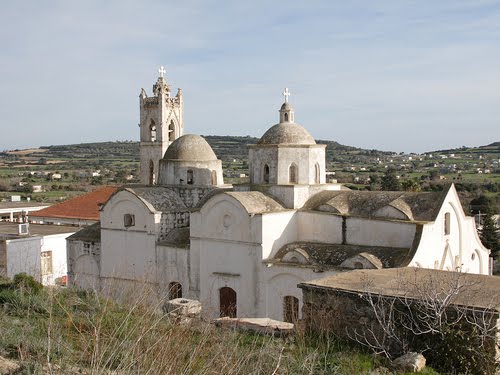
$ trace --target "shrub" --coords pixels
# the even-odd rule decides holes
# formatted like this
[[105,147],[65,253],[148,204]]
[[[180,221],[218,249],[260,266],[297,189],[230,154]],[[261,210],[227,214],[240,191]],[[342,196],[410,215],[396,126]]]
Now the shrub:
[[24,273],[19,273],[14,276],[12,284],[13,288],[21,291],[25,291],[32,294],[39,294],[43,288],[43,285],[37,281],[31,276]]

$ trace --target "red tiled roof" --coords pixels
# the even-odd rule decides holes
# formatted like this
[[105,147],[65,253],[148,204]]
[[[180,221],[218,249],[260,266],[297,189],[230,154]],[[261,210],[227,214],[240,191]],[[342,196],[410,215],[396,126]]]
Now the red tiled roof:
[[117,186],[106,186],[92,192],[73,198],[58,204],[53,205],[44,209],[31,213],[30,217],[46,217],[69,218],[93,220],[100,220],[99,205],[104,204],[118,188]]

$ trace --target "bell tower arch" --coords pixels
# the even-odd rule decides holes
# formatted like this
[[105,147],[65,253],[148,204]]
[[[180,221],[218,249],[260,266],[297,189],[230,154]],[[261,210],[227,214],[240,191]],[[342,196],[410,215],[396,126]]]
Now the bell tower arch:
[[[172,96],[170,87],[167,82],[165,76],[165,69],[162,65],[159,70],[159,76],[156,82],[153,86],[153,96],[149,97],[143,88],[139,96],[140,106],[140,177],[141,183],[146,185],[155,184],[159,179],[158,173],[159,169],[159,162],[162,158],[170,144],[178,138],[183,135],[184,128],[183,107],[183,94],[181,89],[178,89],[176,96]],[[153,170],[153,179],[150,171]],[[151,163],[153,163],[153,167],[151,170]]]

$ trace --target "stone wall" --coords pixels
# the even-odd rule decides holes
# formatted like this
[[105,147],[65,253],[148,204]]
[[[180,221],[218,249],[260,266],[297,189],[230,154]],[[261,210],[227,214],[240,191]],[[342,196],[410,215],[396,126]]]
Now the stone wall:
[[[415,334],[400,324],[409,311],[416,312],[414,306],[410,309],[399,300],[395,300],[391,297],[383,297],[373,294],[373,300],[375,304],[381,303],[387,309],[377,308],[377,312],[382,319],[377,320],[375,310],[363,296],[362,293],[309,286],[305,284],[298,284],[303,292],[303,300],[302,315],[305,329],[319,335],[331,335],[344,339],[362,342],[375,343],[375,336],[379,342],[383,342],[386,350],[394,357],[403,354],[407,351],[418,351],[427,350],[429,358],[439,361],[444,352],[448,354],[447,363],[452,363],[456,356],[457,366],[459,361],[468,361],[471,365],[487,368],[494,368],[500,359],[499,342],[499,335],[500,321],[498,311],[475,307],[468,308],[451,306],[447,308],[443,319],[454,319],[453,323],[443,324],[440,332]],[[394,323],[396,335],[391,336],[385,335],[383,329],[389,326],[389,322]],[[481,338],[478,332],[487,332],[478,330],[478,326],[471,322],[483,322],[488,332]],[[396,308],[390,310],[394,313],[395,318],[390,319],[382,311],[388,312],[390,303]],[[457,319],[458,314],[465,314],[461,319]],[[384,327],[377,322],[384,321]],[[398,337],[399,341],[394,338]]]

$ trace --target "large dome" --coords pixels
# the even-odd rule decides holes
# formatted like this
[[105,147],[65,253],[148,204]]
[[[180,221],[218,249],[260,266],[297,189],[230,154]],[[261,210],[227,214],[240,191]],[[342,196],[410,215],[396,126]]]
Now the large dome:
[[287,144],[310,145],[316,144],[315,140],[305,128],[300,125],[293,123],[280,123],[273,126],[269,129],[264,134],[258,142],[258,144]]
[[202,161],[217,160],[217,158],[211,147],[203,137],[193,134],[186,134],[175,140],[167,149],[163,158],[165,160],[174,160],[197,161]]

